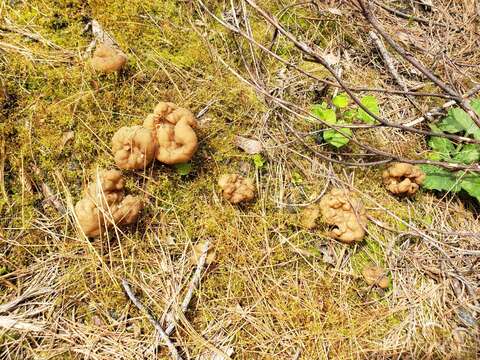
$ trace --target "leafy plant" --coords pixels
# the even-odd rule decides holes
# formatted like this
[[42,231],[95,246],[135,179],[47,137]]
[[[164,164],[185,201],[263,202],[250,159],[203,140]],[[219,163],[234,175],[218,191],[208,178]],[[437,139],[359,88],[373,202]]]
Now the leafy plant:
[[261,154],[254,154],[252,158],[255,166],[257,169],[261,169],[265,165],[266,161]]
[[[347,94],[341,93],[331,99],[332,107],[325,102],[313,105],[311,109],[311,114],[329,124],[336,125],[351,124],[358,120],[368,124],[372,124],[376,121],[361,108],[356,106],[350,106],[350,100]],[[348,144],[353,133],[351,128],[341,127],[338,130],[330,129],[323,131],[323,140],[336,148],[340,148]],[[361,98],[360,102],[370,111],[376,115],[380,114],[379,104],[374,95],[368,95]]]
[[[456,193],[462,191],[477,199],[480,203],[480,174],[461,171],[451,171],[437,166],[429,165],[420,166],[426,175],[426,178],[422,186],[427,189],[441,191],[448,191]],[[480,162],[480,144],[464,143],[455,143],[446,138],[435,136],[429,139],[428,144],[432,151],[428,153],[427,158],[434,160],[469,165]],[[448,111],[448,115],[437,124],[431,126],[432,131],[440,133],[445,133],[458,134],[478,140],[480,140],[480,129],[466,112],[459,108],[453,108]],[[480,99],[476,99],[470,102],[472,107],[480,116]]]
[[174,167],[178,175],[179,174],[181,176],[186,176],[191,173],[192,168],[192,164],[190,163],[181,163],[179,164],[175,164]]

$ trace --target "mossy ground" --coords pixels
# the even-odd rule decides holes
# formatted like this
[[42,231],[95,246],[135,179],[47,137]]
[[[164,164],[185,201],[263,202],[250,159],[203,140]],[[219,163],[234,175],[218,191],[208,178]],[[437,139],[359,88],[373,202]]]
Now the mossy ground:
[[[398,284],[408,282],[408,288],[433,289],[435,282],[415,272],[415,284],[401,278],[405,261],[402,256],[392,269],[391,257],[406,250],[402,246],[420,241],[408,233],[404,242],[398,234],[410,230],[405,223],[429,226],[439,221],[438,199],[425,193],[413,200],[392,198],[381,185],[380,169],[354,170],[311,161],[311,156],[272,148],[265,153],[266,165],[256,169],[252,158],[234,147],[234,135],[255,135],[269,109],[265,100],[223,66],[208,46],[221,40],[230,46],[219,51],[235,64],[235,39],[216,23],[206,24],[192,3],[171,0],[93,1],[54,1],[1,3],[0,15],[20,28],[39,34],[58,46],[53,48],[14,32],[0,32],[0,40],[15,45],[17,49],[0,50],[0,74],[8,98],[2,102],[0,127],[3,170],[0,241],[0,293],[5,301],[21,293],[32,282],[42,280],[52,288],[53,303],[44,316],[50,335],[38,338],[33,332],[20,337],[16,331],[0,331],[3,358],[57,358],[134,359],[147,355],[155,341],[154,330],[143,316],[129,305],[119,281],[127,277],[139,290],[139,295],[159,317],[177,296],[178,286],[186,282],[192,266],[186,262],[194,244],[210,238],[216,253],[215,264],[210,267],[175,339],[193,357],[205,350],[204,338],[219,347],[222,340],[234,348],[237,359],[290,359],[300,349],[302,359],[386,357],[407,353],[417,356],[441,356],[446,350],[428,348],[432,338],[454,352],[453,358],[474,358],[471,336],[456,347],[450,329],[429,334],[405,325],[414,311],[427,313],[431,304],[420,296],[410,306],[391,299],[405,296]],[[182,177],[173,168],[156,163],[143,172],[124,172],[129,193],[144,195],[148,202],[138,224],[90,242],[79,233],[70,214],[88,178],[99,168],[114,167],[109,147],[112,134],[121,126],[139,124],[159,100],[174,102],[197,112],[210,104],[199,131],[200,146],[190,174]],[[311,233],[298,227],[297,208],[279,205],[279,201],[298,203],[315,198],[331,181],[324,169],[336,174],[333,183],[354,185],[363,198],[372,216],[396,233],[371,222],[365,242],[351,248],[329,239],[325,227]],[[92,38],[81,33],[86,21],[92,18],[99,21],[129,56],[128,67],[119,74],[95,75],[80,56]],[[250,205],[232,207],[219,198],[216,182],[219,173],[240,171],[257,180],[258,199]],[[334,22],[313,28],[301,16],[282,19],[289,28],[306,33],[319,47],[328,47],[334,39],[358,44]],[[391,287],[384,292],[368,288],[360,277],[362,267],[372,262],[390,269]],[[445,215],[440,220],[458,229],[459,222],[475,228],[474,215],[452,199],[447,205],[462,212]],[[46,200],[40,184],[47,184],[68,210],[62,215]],[[260,39],[269,39],[271,32],[259,21],[253,21],[253,33]],[[293,46],[281,38],[274,49],[283,57],[290,58]],[[399,340],[409,330],[410,343],[383,342],[397,332]],[[281,68],[277,62],[267,58],[262,65],[274,73]],[[318,248],[327,247],[336,264],[327,264]],[[404,149],[407,156],[422,150],[421,140]],[[369,84],[374,67],[358,75],[359,81]],[[300,130],[311,130],[311,125],[295,119]],[[273,13],[282,8],[274,2],[265,2]],[[282,140],[289,138],[278,129],[274,130]],[[314,93],[305,96],[306,105],[315,97]],[[436,322],[435,311],[424,317]],[[302,63],[311,70],[317,65]],[[391,138],[374,139],[391,143]]]

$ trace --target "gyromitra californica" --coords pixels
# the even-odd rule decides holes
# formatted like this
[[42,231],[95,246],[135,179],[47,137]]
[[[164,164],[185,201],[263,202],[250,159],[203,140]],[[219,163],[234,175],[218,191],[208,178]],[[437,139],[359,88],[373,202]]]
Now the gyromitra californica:
[[97,175],[89,185],[86,190],[84,196],[75,206],[75,212],[80,226],[87,237],[95,237],[99,235],[115,225],[117,226],[131,224],[137,220],[139,214],[143,207],[143,201],[138,197],[129,195],[125,197],[123,192],[124,182],[120,171],[114,170],[99,171]]
[[190,160],[197,149],[198,140],[195,132],[193,129],[197,127],[197,122],[193,114],[188,110],[168,102],[160,102],[155,108],[153,113],[148,115],[144,122],[144,127],[155,131],[157,143],[156,159],[166,164],[173,164],[184,163]]
[[324,221],[329,225],[335,226],[331,232],[331,236],[345,243],[349,243],[358,242],[362,240],[365,234],[365,229],[367,222],[366,212],[361,201],[354,196],[354,194],[347,190],[337,189],[333,189],[327,194],[323,196],[319,204]]
[[197,137],[194,130],[197,126],[197,122],[193,114],[188,110],[168,102],[160,102],[155,108],[153,113],[149,114],[145,120],[143,126],[124,127],[118,130],[115,134],[112,140],[112,148],[117,166],[126,169],[139,169],[143,168],[151,162],[154,158],[166,164],[176,164],[188,162],[193,156],[197,149],[198,143]]
[[426,177],[420,168],[414,165],[405,163],[395,163],[385,170],[382,175],[383,181],[388,190],[394,194],[407,195],[414,195]]
[[389,280],[384,271],[381,267],[375,266],[368,266],[362,269],[362,275],[369,286],[375,285],[381,287],[379,288],[386,289],[389,285]]
[[127,60],[127,56],[119,49],[109,45],[105,44],[99,44],[96,48],[90,61],[91,64],[94,70],[104,73],[110,73],[118,71],[126,64]]
[[117,166],[124,169],[140,169],[146,167],[154,159],[156,151],[156,144],[154,135],[152,131],[141,126],[133,126],[131,127],[122,127],[115,133],[112,139],[112,149]]
[[223,174],[219,179],[218,184],[222,191],[223,197],[231,203],[236,204],[241,202],[245,202],[249,201],[253,199],[255,195],[255,187],[253,181],[236,174]]

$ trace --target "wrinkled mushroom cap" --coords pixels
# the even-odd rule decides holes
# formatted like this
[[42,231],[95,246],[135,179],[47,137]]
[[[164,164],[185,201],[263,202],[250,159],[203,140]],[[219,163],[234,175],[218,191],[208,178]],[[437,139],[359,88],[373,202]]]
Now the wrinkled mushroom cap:
[[125,54],[120,50],[114,47],[104,44],[99,44],[96,48],[94,52],[91,60],[91,64],[94,70],[104,73],[110,73],[118,71],[126,64],[127,58]]
[[362,275],[369,286],[376,285],[383,289],[384,289],[388,288],[389,284],[389,280],[387,276],[385,275],[385,271],[381,268],[377,266],[368,266],[362,269]]
[[255,195],[255,187],[252,180],[244,178],[242,176],[235,174],[223,174],[219,179],[218,184],[222,190],[222,193],[225,199],[234,204],[241,202],[249,201],[253,199]]
[[168,102],[160,102],[155,108],[153,113],[148,115],[143,124],[145,128],[153,130],[156,135],[156,140],[157,146],[156,159],[166,164],[175,164],[188,162],[193,156],[197,149],[198,141],[196,134],[194,130],[197,126],[197,122],[193,114],[188,110]]
[[354,196],[355,195],[347,190],[337,189],[333,189],[327,194],[323,196],[319,204],[321,213],[325,223],[336,227],[331,232],[331,236],[345,243],[349,243],[358,242],[362,240],[365,234],[365,229],[367,222],[366,212],[361,201]]
[[415,194],[424,180],[426,176],[419,167],[411,164],[403,163],[395,163],[385,170],[382,175],[383,181],[388,190],[394,194],[409,195]]
[[123,189],[124,187],[124,181],[121,176],[121,172],[116,170],[99,171],[85,191],[85,197],[75,204],[75,212],[80,226],[87,237],[94,237],[98,236],[109,228],[115,225],[123,225],[130,224],[136,221],[140,212],[143,207],[143,203],[140,198],[131,196],[124,197]]
[[154,159],[156,150],[156,141],[152,131],[142,126],[133,126],[131,127],[122,127],[115,133],[112,139],[112,149],[117,167],[125,169],[143,169]]
[[300,214],[300,222],[303,227],[307,229],[314,229],[317,225],[317,220],[320,216],[320,210],[317,205],[313,205],[306,207]]

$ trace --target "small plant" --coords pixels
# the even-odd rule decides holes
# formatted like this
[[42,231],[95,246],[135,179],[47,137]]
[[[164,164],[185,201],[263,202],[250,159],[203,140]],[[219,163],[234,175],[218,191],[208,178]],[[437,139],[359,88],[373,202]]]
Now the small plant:
[[[341,93],[331,99],[332,106],[324,102],[320,104],[316,104],[312,106],[311,113],[315,116],[327,123],[334,125],[351,124],[355,121],[361,121],[368,124],[374,124],[375,120],[369,114],[359,107],[354,106],[350,106],[350,100],[347,94]],[[341,127],[338,131],[334,129],[330,129],[323,131],[323,140],[336,148],[340,148],[348,144],[353,133],[350,127]],[[379,104],[375,96],[371,95],[367,95],[361,99],[361,103],[371,112],[376,115],[380,114]]]
[[266,162],[266,161],[261,154],[256,154],[252,156],[252,159],[256,168],[259,169],[263,168]]
[[[480,202],[480,174],[474,172],[458,171],[450,171],[441,167],[432,165],[422,165],[421,167],[426,175],[426,178],[422,185],[426,189],[441,191],[448,191],[456,193],[463,191],[475,198]],[[430,137],[428,144],[431,150],[427,155],[428,159],[439,161],[445,161],[454,164],[460,164],[471,165],[480,162],[480,144],[468,144],[456,143],[446,138],[440,137]],[[472,138],[476,140],[480,140],[480,129],[469,115],[463,110],[459,108],[453,108],[448,111],[447,116],[441,120],[438,124],[430,126],[433,132],[455,134]],[[480,115],[480,98],[471,101],[471,105],[475,112]]]
[[189,161],[188,163],[184,163],[176,164],[174,166],[176,172],[181,176],[185,176],[189,175],[192,170],[192,165]]

